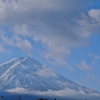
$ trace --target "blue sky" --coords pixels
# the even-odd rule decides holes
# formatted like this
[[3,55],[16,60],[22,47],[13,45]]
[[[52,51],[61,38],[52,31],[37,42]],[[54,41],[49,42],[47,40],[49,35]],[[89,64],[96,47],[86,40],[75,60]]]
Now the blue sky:
[[14,0],[1,0],[0,3],[0,64],[1,64],[13,58],[20,57],[24,57],[29,56],[48,66],[52,68],[58,73],[71,80],[89,88],[96,90],[100,92],[100,72],[99,74],[100,68],[100,44],[99,46],[100,40],[100,0],[40,0]]

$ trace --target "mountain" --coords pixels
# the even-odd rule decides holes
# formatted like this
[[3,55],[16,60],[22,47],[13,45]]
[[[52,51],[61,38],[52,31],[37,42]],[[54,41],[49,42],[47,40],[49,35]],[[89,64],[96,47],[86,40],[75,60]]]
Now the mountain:
[[8,90],[18,88],[28,89],[26,90],[31,91],[35,91],[33,90],[43,91],[54,90],[52,91],[62,90],[66,88],[71,90],[80,91],[84,91],[84,93],[97,93],[96,91],[88,89],[88,88],[81,86],[69,80],[58,74],[54,71],[48,67],[45,66],[34,59],[29,57],[18,57],[20,58],[15,58],[7,62],[2,64],[1,66],[0,64],[0,90]]

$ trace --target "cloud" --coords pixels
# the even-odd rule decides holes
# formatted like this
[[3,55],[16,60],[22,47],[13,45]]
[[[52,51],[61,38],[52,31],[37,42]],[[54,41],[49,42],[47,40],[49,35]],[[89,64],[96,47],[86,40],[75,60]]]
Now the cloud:
[[91,53],[87,54],[95,60],[98,59],[100,59],[100,55],[99,54],[97,55]]
[[91,98],[92,99],[96,98],[100,98],[100,94],[98,93],[88,93],[88,94],[81,90],[77,91],[69,88],[66,88],[62,90],[55,90],[41,91],[35,90],[37,91],[29,91],[25,89],[21,88],[14,88],[16,89],[7,90],[7,92],[10,92],[24,94],[22,93],[27,94],[31,94],[32,96],[32,94],[36,95],[45,96],[49,96],[54,97],[52,96],[67,98],[81,99],[86,98],[90,99]]
[[100,56],[99,55],[97,55],[93,57],[95,58],[93,59],[100,59]]
[[92,27],[90,32],[95,33],[95,34],[100,33],[100,17],[99,19],[100,15],[100,9],[90,9],[92,10],[88,11],[88,15],[92,18],[93,22],[91,26]]
[[[30,42],[28,42],[30,41],[24,38],[18,37],[20,36],[13,35],[10,37],[6,35],[8,34],[0,34],[0,39],[2,42],[4,46],[5,44],[5,47],[8,46],[17,47],[30,55],[31,55],[32,51],[32,46]],[[2,48],[4,47],[2,45],[1,49],[2,51],[1,52],[6,50],[6,48]]]
[[53,78],[51,77],[56,78],[58,77],[56,73],[55,75],[55,71],[54,73],[51,69],[44,66],[43,67],[42,65],[43,69],[40,69],[35,72],[35,74],[41,77],[49,78]]
[[4,52],[5,50],[3,46],[2,45],[1,43],[0,46],[0,52]]
[[[35,0],[22,0],[12,1],[6,0],[4,1],[0,1],[0,23],[1,21],[0,26],[2,28],[4,26],[8,27],[13,33],[16,37],[15,36],[13,40],[10,39],[11,43],[14,40],[18,42],[16,43],[16,47],[20,48],[20,49],[25,51],[26,53],[30,54],[32,47],[32,43],[27,39],[31,39],[36,42],[39,42],[45,50],[41,51],[43,57],[49,60],[53,58],[54,62],[58,63],[61,61],[63,62],[59,64],[62,65],[67,66],[66,60],[71,53],[71,49],[78,46],[86,44],[85,43],[87,38],[88,38],[95,32],[100,31],[100,26],[94,19],[92,10],[88,11],[88,12],[84,10],[85,8],[85,4],[87,3],[89,3],[82,0]],[[21,41],[19,42],[16,40],[19,40],[16,38],[20,38]],[[14,46],[12,44],[12,43],[8,45]],[[7,44],[7,42],[4,43]]]
[[90,72],[92,70],[92,66],[87,63],[87,62],[83,60],[84,61],[81,61],[79,65],[76,66],[81,70],[85,72]]
[[97,21],[99,21],[100,24],[100,9],[92,9],[89,11],[89,15]]

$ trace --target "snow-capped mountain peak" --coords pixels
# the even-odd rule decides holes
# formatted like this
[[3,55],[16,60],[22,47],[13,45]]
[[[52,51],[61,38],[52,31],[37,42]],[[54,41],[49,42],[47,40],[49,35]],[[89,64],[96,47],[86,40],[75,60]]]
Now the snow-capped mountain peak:
[[50,68],[43,65],[34,59],[29,57],[18,57],[20,58],[15,58],[1,65],[0,66],[0,89],[3,90],[7,90],[17,88],[22,88],[30,90],[30,91],[35,90],[45,91],[50,89],[53,90],[60,90],[66,88],[72,89],[77,91],[82,90],[85,92],[96,92],[81,86],[67,79],[56,73],[51,69]]

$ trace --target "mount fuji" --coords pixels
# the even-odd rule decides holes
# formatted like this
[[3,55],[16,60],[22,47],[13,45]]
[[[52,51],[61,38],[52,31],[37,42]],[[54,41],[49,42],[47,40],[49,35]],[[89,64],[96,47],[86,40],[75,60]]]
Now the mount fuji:
[[69,80],[58,74],[54,71],[48,67],[45,66],[34,59],[29,57],[18,57],[20,58],[15,58],[7,62],[2,64],[1,66],[0,64],[0,91],[4,91],[11,90],[15,89],[22,88],[29,91],[40,91],[42,92],[50,90],[54,91],[58,91],[66,89],[66,88],[70,90],[76,91],[78,91],[76,92],[81,91],[87,94],[92,93],[92,94],[95,93],[99,93],[95,91],[82,86],[75,83]]

